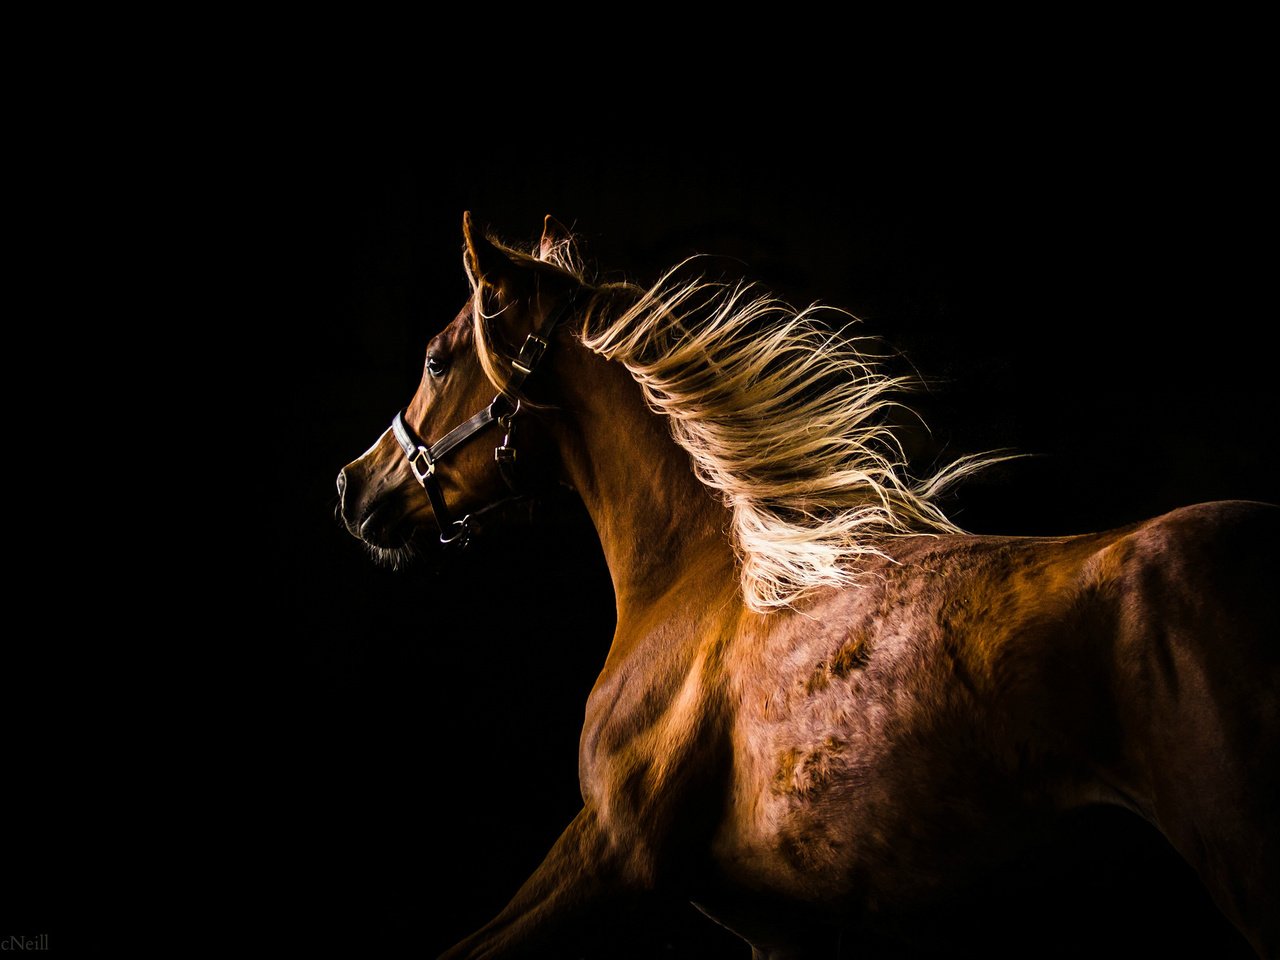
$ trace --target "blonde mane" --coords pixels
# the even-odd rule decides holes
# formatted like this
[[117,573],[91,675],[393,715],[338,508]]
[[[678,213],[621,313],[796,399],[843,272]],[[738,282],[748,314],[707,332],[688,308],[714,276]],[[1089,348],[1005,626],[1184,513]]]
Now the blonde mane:
[[[678,278],[689,262],[672,269],[649,289],[611,283],[606,300],[627,304],[615,309],[588,309],[576,334],[583,346],[602,357],[622,364],[639,384],[650,407],[668,418],[675,441],[688,452],[699,480],[718,492],[732,513],[732,540],[741,564],[740,584],[747,606],[762,613],[789,606],[823,588],[848,586],[858,581],[860,560],[882,556],[885,537],[963,532],[947,518],[935,500],[947,487],[1000,457],[964,457],[921,481],[908,476],[903,449],[886,416],[903,405],[895,397],[917,384],[913,379],[884,373],[873,339],[851,335],[853,315],[817,304],[799,310],[749,284]],[[536,256],[582,278],[582,271],[571,244],[560,244]],[[476,327],[482,356],[488,351],[488,319],[476,301]]]

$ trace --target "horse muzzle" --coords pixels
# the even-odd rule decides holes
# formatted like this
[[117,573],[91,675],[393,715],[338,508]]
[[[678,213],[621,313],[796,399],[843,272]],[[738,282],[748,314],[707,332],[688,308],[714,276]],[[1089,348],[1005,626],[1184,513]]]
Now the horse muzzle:
[[410,538],[412,530],[405,509],[396,496],[384,492],[381,496],[370,496],[356,471],[349,466],[338,473],[336,482],[339,500],[338,517],[348,533],[371,546],[387,549],[394,549],[404,546]]

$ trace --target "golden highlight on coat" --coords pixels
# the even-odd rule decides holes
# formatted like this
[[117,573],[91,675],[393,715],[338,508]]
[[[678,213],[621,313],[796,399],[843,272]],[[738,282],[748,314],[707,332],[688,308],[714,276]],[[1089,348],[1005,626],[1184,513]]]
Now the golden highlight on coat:
[[[617,604],[614,637],[586,703],[577,755],[582,806],[536,870],[492,921],[443,953],[442,960],[617,955],[659,902],[688,901],[749,943],[757,960],[955,953],[956,928],[938,906],[961,900],[1046,836],[1065,813],[1102,802],[1144,816],[1199,875],[1211,897],[1261,958],[1280,958],[1280,837],[1272,799],[1280,793],[1280,606],[1275,601],[1280,509],[1246,500],[1199,504],[1103,533],[1039,537],[956,535],[935,501],[942,486],[980,465],[968,459],[923,482],[909,480],[888,418],[905,383],[884,372],[872,346],[851,334],[848,316],[818,308],[796,310],[748,286],[684,278],[688,264],[649,289],[584,281],[565,230],[549,217],[534,256],[495,247],[464,214],[465,261],[474,286],[470,302],[428,344],[421,382],[401,416],[421,438],[443,438],[502,389],[514,346],[554,315],[570,317],[531,384],[539,403],[514,432],[530,484],[565,483],[577,491],[597,533]],[[388,432],[338,475],[339,514],[348,532],[384,549],[444,532],[398,441]],[[507,441],[496,428],[440,464],[440,493],[459,515],[482,511],[508,495],[492,443]],[[819,586],[855,582],[808,598],[799,610],[787,607]],[[980,919],[981,954],[996,924]]]
[[[966,456],[919,482],[908,475],[902,447],[886,419],[915,381],[883,371],[874,340],[852,334],[855,316],[818,304],[799,310],[752,285],[685,277],[693,261],[684,261],[647,290],[628,283],[598,286],[576,335],[588,350],[623,365],[639,384],[650,407],[668,417],[674,438],[690,455],[698,478],[719,493],[732,512],[732,540],[741,564],[741,588],[748,607],[760,612],[791,606],[817,590],[855,583],[861,558],[884,556],[885,537],[962,532],[944,513],[936,500],[950,485],[999,458]],[[478,295],[472,297],[476,337],[486,375],[501,390],[504,379],[494,356],[493,318]],[[571,240],[540,247],[532,258],[552,263],[582,281],[583,271]]]

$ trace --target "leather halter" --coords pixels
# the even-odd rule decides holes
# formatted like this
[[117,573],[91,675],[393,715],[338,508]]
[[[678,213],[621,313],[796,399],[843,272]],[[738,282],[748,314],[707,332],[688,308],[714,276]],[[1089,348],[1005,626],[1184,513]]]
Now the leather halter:
[[[502,428],[503,438],[493,453],[499,472],[513,493],[519,493],[514,475],[516,452],[513,442],[514,419],[522,408],[518,399],[513,405],[503,393],[499,393],[489,405],[430,445],[423,442],[404,419],[404,409],[397,413],[392,422],[392,431],[416,479],[426,492],[440,531],[440,543],[465,545],[469,539],[471,514],[465,514],[461,520],[453,520],[436,477],[436,467],[443,458],[495,422]],[[572,309],[576,297],[571,296],[550,315],[541,327],[528,334],[517,356],[511,360],[513,371],[508,382],[508,391],[517,391],[538,366],[547,350],[556,327]]]

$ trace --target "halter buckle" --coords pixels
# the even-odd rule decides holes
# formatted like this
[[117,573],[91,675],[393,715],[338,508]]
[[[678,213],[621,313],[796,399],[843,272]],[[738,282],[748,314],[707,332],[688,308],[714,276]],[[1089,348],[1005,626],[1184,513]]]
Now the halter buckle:
[[521,348],[518,356],[512,360],[512,366],[526,375],[530,375],[541,359],[548,347],[548,341],[530,332]]
[[471,530],[470,525],[471,517],[469,513],[460,520],[454,521],[452,525],[457,530],[449,537],[442,531],[439,536],[439,543],[446,545],[457,543],[461,547],[465,547],[469,542]]
[[[424,446],[418,446],[415,452],[409,459],[409,463],[412,473],[421,485],[425,486],[426,480],[434,474],[435,462],[431,459],[429,450]],[[426,466],[420,468],[419,464],[420,460]]]

